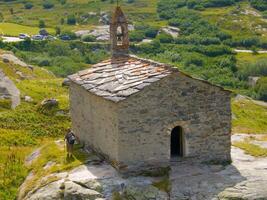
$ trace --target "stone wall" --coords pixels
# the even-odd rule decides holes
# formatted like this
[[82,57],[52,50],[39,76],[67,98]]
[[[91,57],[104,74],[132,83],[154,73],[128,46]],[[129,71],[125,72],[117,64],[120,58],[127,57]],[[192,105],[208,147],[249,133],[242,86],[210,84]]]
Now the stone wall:
[[99,152],[105,155],[108,155],[110,160],[117,160],[118,152],[118,143],[117,139],[118,137],[117,110],[117,105],[114,103],[92,94],[87,91],[80,86],[72,82],[71,81],[70,90],[70,107],[72,122],[72,127],[74,131],[79,137],[82,142],[92,147]]
[[185,139],[185,157],[194,157],[201,161],[215,160],[218,161],[230,161],[230,155],[231,111],[230,98],[230,92],[222,90],[221,88],[212,86],[202,81],[196,80],[179,73],[180,75],[174,74],[165,78],[146,87],[140,92],[119,103],[119,120],[118,124],[119,128],[119,150],[118,155],[120,161],[127,165],[135,164],[160,163],[169,162],[170,158],[170,137],[172,129],[176,126],[182,126]]

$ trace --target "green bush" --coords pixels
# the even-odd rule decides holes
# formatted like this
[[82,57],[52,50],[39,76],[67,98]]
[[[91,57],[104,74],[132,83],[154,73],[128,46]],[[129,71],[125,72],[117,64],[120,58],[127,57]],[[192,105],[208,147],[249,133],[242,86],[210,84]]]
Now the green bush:
[[255,87],[255,90],[257,94],[257,98],[260,100],[267,101],[267,77],[262,77],[264,78],[260,78],[257,83]]
[[243,64],[240,68],[239,72],[238,73],[239,77],[243,80],[247,80],[249,76],[267,76],[267,59],[261,59],[253,63],[249,63]]
[[204,62],[201,56],[200,56],[196,54],[191,54],[193,55],[188,56],[185,61],[184,64],[186,67],[189,67],[193,65],[199,67],[203,66]]
[[160,33],[156,38],[162,43],[171,43],[173,41],[173,37],[171,35],[164,33]]
[[32,9],[34,5],[30,2],[26,2],[24,5],[24,8],[27,9]]
[[81,38],[82,41],[87,42],[95,42],[96,41],[96,37],[91,35],[83,35]]
[[145,36],[151,38],[155,38],[157,35],[159,30],[157,29],[159,28],[153,27],[149,27],[145,29]]
[[139,31],[137,30],[135,31],[131,31],[129,35],[130,42],[131,41],[139,42],[142,41],[145,37],[145,35],[143,31]]
[[75,25],[76,23],[76,19],[75,15],[69,15],[67,18],[67,24],[71,25]]
[[257,9],[258,10],[263,11],[267,10],[267,1],[265,0],[250,0],[250,2],[251,6]]
[[54,7],[54,4],[50,1],[46,0],[45,2],[44,0],[43,7],[45,9],[50,9]]

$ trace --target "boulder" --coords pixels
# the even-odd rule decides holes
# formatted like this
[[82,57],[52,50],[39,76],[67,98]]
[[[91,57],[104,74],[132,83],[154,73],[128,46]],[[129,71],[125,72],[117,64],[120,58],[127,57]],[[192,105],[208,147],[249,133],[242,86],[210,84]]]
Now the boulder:
[[257,83],[260,78],[260,77],[249,76],[248,78],[248,82],[249,86],[254,87],[255,87]]
[[44,187],[39,188],[36,192],[30,193],[32,192],[28,193],[28,195],[23,199],[32,200],[57,200],[62,199],[62,188],[63,180],[58,180],[60,181],[56,181],[44,186]]
[[174,38],[177,38],[179,36],[180,30],[179,28],[171,26],[165,26],[167,27],[162,27],[160,30],[160,32],[162,32],[166,33],[170,35]]
[[75,32],[76,37],[83,37],[81,36],[86,35],[90,33],[92,31],[88,30],[80,30]]
[[15,108],[20,104],[20,92],[19,90],[13,82],[13,81],[8,78],[0,68],[0,99],[11,99],[12,104],[11,107],[12,108],[14,109]]
[[28,65],[24,62],[22,61],[13,54],[11,53],[3,53],[5,54],[1,54],[0,56],[3,60],[5,62],[11,62],[17,65],[23,66],[24,67],[28,67]]
[[105,12],[101,12],[100,14],[99,23],[103,24],[104,25],[109,25],[110,21],[110,17],[109,14],[108,14]]
[[122,195],[124,197],[127,199],[145,200],[149,199],[158,200],[168,200],[169,198],[167,193],[162,191],[161,191],[155,187],[150,185],[150,186],[142,187],[135,185],[130,185],[126,187]]
[[83,186],[75,183],[71,181],[68,181],[66,182],[65,183],[64,200],[72,200],[76,199],[83,200],[95,200],[96,198],[100,198],[103,196],[98,192]]
[[66,87],[70,86],[70,79],[66,78],[65,78],[62,83],[62,86],[68,86]]
[[53,98],[49,99],[46,99],[41,102],[41,106],[45,108],[51,109],[57,107],[58,105],[58,100],[57,100]]
[[25,96],[24,99],[25,102],[33,102],[33,99],[29,96]]

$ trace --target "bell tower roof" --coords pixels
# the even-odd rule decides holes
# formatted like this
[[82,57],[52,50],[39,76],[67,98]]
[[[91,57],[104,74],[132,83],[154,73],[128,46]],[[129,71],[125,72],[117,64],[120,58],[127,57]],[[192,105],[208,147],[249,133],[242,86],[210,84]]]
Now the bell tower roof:
[[110,39],[112,56],[121,55],[127,55],[129,50],[129,42],[128,27],[128,23],[126,18],[122,10],[118,5],[115,9],[115,11],[112,16],[110,24]]

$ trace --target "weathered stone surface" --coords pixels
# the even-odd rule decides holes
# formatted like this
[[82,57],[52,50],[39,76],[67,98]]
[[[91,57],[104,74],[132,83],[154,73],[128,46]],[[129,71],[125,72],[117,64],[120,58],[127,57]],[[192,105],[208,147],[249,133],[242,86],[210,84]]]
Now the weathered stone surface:
[[165,192],[161,191],[158,189],[150,185],[145,187],[139,186],[130,185],[126,187],[124,192],[123,195],[126,199],[146,200],[148,199],[159,200],[169,200],[168,194]]
[[20,103],[20,92],[16,86],[13,82],[13,81],[8,78],[0,68],[0,99],[11,99],[12,103],[12,106],[11,106],[13,109],[17,107]]
[[65,78],[62,83],[62,86],[68,86],[66,87],[70,86],[70,80],[67,78]]
[[34,100],[29,96],[25,96],[24,99],[25,102],[32,102]]
[[171,35],[172,37],[177,38],[179,36],[180,30],[179,28],[171,26],[169,26],[161,28],[160,32],[163,32]]
[[63,195],[62,190],[61,188],[64,181],[62,180],[58,180],[60,181],[53,182],[43,187],[42,187],[36,191],[35,190],[32,194],[31,192],[22,200],[57,200],[62,199]]
[[84,200],[94,200],[97,198],[103,197],[102,196],[102,195],[96,191],[90,189],[82,186],[73,182],[69,181],[64,183],[65,187],[64,194],[64,200],[71,200],[75,199]]
[[[106,163],[102,163],[98,165],[94,165],[90,163],[86,165],[82,165],[68,172],[52,174],[42,178],[40,183],[45,182],[52,177],[58,177],[59,180],[42,186],[38,183],[35,188],[31,191],[22,199],[20,195],[18,200],[25,199],[23,200],[72,199],[98,199],[111,200],[114,191],[119,192],[121,196],[129,199],[140,200],[154,199],[159,200],[175,200],[179,199],[188,200],[214,200],[239,199],[250,200],[267,199],[267,192],[266,188],[267,180],[267,158],[257,158],[247,155],[240,149],[232,147],[232,164],[227,166],[202,164],[191,160],[176,161],[171,163],[171,170],[169,176],[169,180],[172,185],[170,195],[152,186],[154,182],[158,182],[163,179],[159,177],[151,177],[135,176],[123,177],[112,167]],[[30,174],[26,181],[33,178],[35,174]],[[23,192],[23,187],[20,188]]]
[[28,156],[25,161],[26,161],[26,164],[29,165],[36,159],[40,156],[40,148],[37,149]]
[[5,54],[1,54],[0,57],[1,58],[7,62],[11,62],[17,65],[23,66],[24,67],[28,67],[28,65],[24,62],[22,61],[13,54],[11,53],[3,53]]
[[56,99],[50,98],[52,99],[46,99],[41,102],[41,106],[44,108],[50,109],[58,106],[58,101]]

